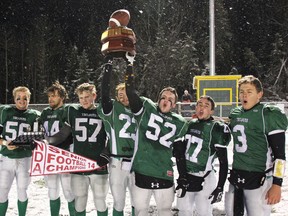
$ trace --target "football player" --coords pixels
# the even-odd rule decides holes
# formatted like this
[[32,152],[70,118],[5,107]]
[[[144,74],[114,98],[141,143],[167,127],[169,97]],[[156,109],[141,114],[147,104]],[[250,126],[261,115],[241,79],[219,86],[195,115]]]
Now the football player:
[[13,89],[13,94],[15,106],[6,105],[1,109],[0,116],[0,127],[1,139],[0,143],[1,145],[0,154],[1,154],[0,165],[0,215],[5,216],[8,206],[8,195],[12,185],[14,178],[16,178],[18,201],[18,215],[23,216],[26,214],[27,204],[28,204],[27,189],[30,181],[29,171],[32,153],[31,148],[14,146],[13,141],[18,136],[27,131],[33,130],[40,115],[40,112],[32,109],[28,109],[31,94],[29,88],[22,86],[20,86]]
[[[75,92],[78,96],[80,104],[75,104],[67,106],[65,110],[67,114],[65,116],[67,122],[71,127],[72,131],[74,148],[73,152],[84,157],[97,161],[106,144],[106,134],[104,128],[102,119],[99,116],[95,101],[97,96],[95,84],[83,83],[76,88]],[[75,210],[77,216],[86,215],[86,208],[88,196],[88,190],[90,185],[93,194],[94,204],[96,208],[98,216],[108,216],[108,210],[106,204],[106,197],[108,193],[109,186],[108,181],[108,175],[107,166],[104,166],[100,169],[87,172],[81,172],[73,173],[71,181],[72,190],[75,196]]]
[[259,79],[250,75],[242,77],[239,81],[239,98],[242,106],[234,108],[230,114],[230,126],[233,139],[233,161],[232,168],[229,179],[229,190],[226,194],[225,203],[226,214],[229,216],[234,215],[243,215],[245,208],[248,216],[255,216],[253,215],[265,216],[270,215],[272,205],[280,202],[281,196],[281,187],[284,175],[285,161],[285,133],[288,124],[286,115],[282,112],[277,107],[269,105],[261,104],[260,101],[263,95],[263,88]]
[[[227,125],[219,121],[214,120],[212,116],[214,112],[215,104],[214,100],[210,96],[204,95],[199,98],[196,104],[196,108],[195,113],[197,118],[192,119],[189,123],[188,131],[185,136],[186,148],[186,161],[187,175],[178,181],[178,185],[176,191],[179,189],[179,196],[177,200],[177,204],[179,211],[178,216],[184,216],[193,215],[194,208],[198,216],[212,216],[212,204],[221,201],[224,186],[227,176],[228,171],[227,146],[231,139],[230,131]],[[217,187],[216,184],[216,179],[214,171],[213,162],[216,157],[218,157],[220,167]],[[185,196],[186,189],[187,191]]]
[[[101,102],[102,108],[99,116],[103,119],[106,131],[109,137],[109,154],[102,153],[102,165],[100,160],[97,161],[98,165],[102,166],[108,163],[110,156],[109,171],[109,182],[111,191],[113,198],[113,216],[123,216],[123,210],[125,206],[126,189],[129,189],[132,206],[133,206],[133,201],[131,193],[131,190],[133,182],[133,176],[130,172],[130,166],[134,148],[135,126],[135,120],[129,106],[129,101],[127,97],[124,83],[119,84],[116,88],[116,100],[112,100],[110,97],[110,79],[112,71],[113,57],[111,56],[106,56],[106,63],[104,66],[101,88]],[[132,207],[132,215],[134,215],[134,208]]]
[[[63,142],[57,143],[56,140],[53,140],[53,136],[59,132],[61,128],[65,126],[63,119],[64,109],[65,105],[64,104],[66,99],[68,98],[66,90],[57,80],[53,85],[49,87],[46,91],[48,98],[49,103],[49,107],[45,108],[42,112],[39,121],[42,125],[45,131],[45,135],[47,140],[52,145],[57,145],[57,147],[68,150],[73,141],[71,133]],[[68,203],[69,214],[74,216],[74,196],[71,187],[71,175],[68,173],[61,174],[57,174],[49,175],[45,176],[46,184],[48,188],[48,193],[50,201],[50,208],[51,216],[58,216],[59,214],[61,202],[60,199],[60,182],[62,187],[64,196]]]
[[[158,211],[158,215],[163,216],[172,215],[171,209],[174,198],[174,177],[171,159],[173,155],[172,148],[177,152],[176,156],[177,168],[179,161],[185,161],[185,156],[183,151],[178,151],[178,148],[183,148],[184,144],[182,141],[187,129],[187,123],[183,117],[171,111],[176,105],[178,97],[176,90],[170,86],[165,88],[159,93],[158,103],[155,103],[151,100],[147,98],[138,96],[134,88],[133,59],[128,59],[129,63],[127,67],[125,78],[126,90],[130,106],[136,120],[136,126],[135,149],[132,161],[132,170],[135,174],[135,184],[132,193],[135,209],[135,215],[148,216],[149,203],[152,195],[154,195]],[[178,169],[181,176],[182,171]]]

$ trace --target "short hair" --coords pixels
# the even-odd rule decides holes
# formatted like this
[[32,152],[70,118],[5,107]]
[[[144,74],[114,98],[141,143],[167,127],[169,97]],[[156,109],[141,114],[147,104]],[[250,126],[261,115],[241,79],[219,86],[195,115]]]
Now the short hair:
[[250,84],[254,86],[255,86],[256,89],[258,93],[263,91],[263,87],[261,81],[257,78],[252,75],[249,75],[245,76],[240,79],[239,79],[238,83],[238,87],[239,87],[243,84]]
[[88,91],[93,94],[94,92],[96,95],[96,86],[93,84],[88,83],[85,83],[81,84],[76,88],[75,93],[78,95],[84,92],[84,91]]
[[215,108],[215,103],[214,99],[210,96],[206,95],[204,95],[200,96],[200,97],[197,101],[196,106],[197,106],[200,99],[207,99],[211,104],[211,110],[214,110]]
[[115,90],[116,92],[116,96],[118,92],[120,90],[125,90],[126,88],[125,83],[121,83],[117,85]]
[[64,86],[60,84],[58,80],[57,80],[51,85],[53,86],[48,87],[46,90],[46,94],[53,93],[56,91],[57,91],[61,99],[62,98],[64,100],[68,99],[68,95],[66,90]]
[[174,94],[175,96],[175,104],[178,100],[178,95],[176,89],[172,87],[165,87],[165,88],[161,90],[161,93],[160,91],[158,98],[158,102],[160,100],[162,95],[164,91],[168,91]]
[[15,87],[13,90],[13,96],[15,99],[17,92],[25,92],[28,96],[30,100],[31,93],[29,89],[27,87],[23,86],[17,86],[19,87]]

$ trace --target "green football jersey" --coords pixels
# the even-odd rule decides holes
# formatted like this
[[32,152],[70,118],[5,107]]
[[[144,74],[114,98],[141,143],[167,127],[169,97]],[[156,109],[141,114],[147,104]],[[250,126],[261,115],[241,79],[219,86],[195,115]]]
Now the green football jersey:
[[2,110],[10,106],[8,105],[0,105],[0,112],[2,112]]
[[[78,104],[74,104],[72,105],[67,105],[65,109],[65,116],[67,123],[71,126],[72,130],[73,139],[74,147],[73,152],[77,154],[96,161],[100,154],[104,148],[106,143],[106,134],[104,128],[102,119],[98,115],[97,109],[88,110],[83,108]],[[89,174],[93,173],[100,174],[107,174],[107,169],[97,170],[90,172],[86,172],[82,174]]]
[[276,107],[260,104],[259,104],[251,109],[246,111],[241,107],[237,107],[232,110],[229,117],[230,119],[230,127],[234,142],[233,155],[233,163],[232,167],[236,169],[248,171],[263,172],[267,170],[273,166],[273,156],[272,151],[267,138],[268,134],[279,131],[286,131],[287,127],[287,116],[283,113]]
[[187,172],[194,173],[201,172],[205,173],[213,169],[213,161],[217,156],[215,147],[226,148],[231,140],[231,134],[228,126],[221,122],[212,119],[206,120],[202,120],[194,119],[189,122],[189,124],[187,132],[185,136],[186,146],[186,151],[185,155],[186,159]]
[[183,117],[175,113],[171,112],[165,114],[160,112],[156,104],[149,99],[142,97],[143,103],[143,107],[139,113],[135,114],[136,123],[137,123],[135,143],[135,153],[132,164],[132,170],[138,173],[145,175],[168,180],[173,180],[172,157],[172,145],[174,141],[182,139],[186,133],[187,127],[187,122]]
[[113,99],[113,107],[112,111],[108,114],[103,114],[103,110],[99,105],[99,114],[102,119],[104,123],[106,132],[109,138],[109,148],[110,152],[113,156],[126,157],[132,157],[134,149],[135,132],[135,128],[136,124],[131,110],[123,105],[119,102]]
[[[16,107],[12,106],[5,106],[0,112],[0,124],[3,127],[2,136],[5,140],[14,140],[20,135],[27,131],[33,131],[34,123],[38,125],[37,121],[40,115],[40,112],[36,110],[30,109],[25,110],[25,111],[18,110]],[[6,146],[2,146],[0,153],[4,156],[6,156],[10,158],[21,158],[28,157],[32,155],[32,151],[29,149],[22,148],[18,148],[13,150],[8,150]]]
[[[52,136],[58,133],[60,130],[65,124],[64,116],[65,106],[67,105],[64,105],[55,110],[50,107],[44,108],[39,119],[39,123],[41,124],[44,129],[46,136]],[[68,145],[72,143],[72,141],[69,136],[62,144],[64,145],[62,145],[56,146],[58,147],[68,149],[66,148],[70,146]]]

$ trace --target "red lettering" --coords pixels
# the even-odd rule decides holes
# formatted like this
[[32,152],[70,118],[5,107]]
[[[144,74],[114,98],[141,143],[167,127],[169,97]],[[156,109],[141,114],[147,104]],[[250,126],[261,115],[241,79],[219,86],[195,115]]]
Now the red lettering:
[[58,171],[62,171],[63,169],[63,165],[57,165],[56,169],[57,173]]
[[34,162],[38,162],[42,161],[44,156],[42,152],[35,151],[33,155],[33,158]]
[[70,158],[73,158],[78,159],[78,156],[72,153],[71,152]]
[[63,164],[65,160],[64,157],[60,156],[57,156],[56,161],[57,163],[62,164]]
[[66,158],[66,164],[71,164],[72,162],[73,161],[69,158]]
[[40,174],[42,174],[41,167],[39,163],[36,163],[36,164],[32,172],[35,173],[36,172]]
[[55,166],[53,165],[48,165],[46,168],[46,169],[48,172],[52,172],[55,171]]
[[49,150],[55,153],[60,153],[60,149],[51,145],[48,145]]
[[69,157],[70,157],[70,152],[62,150],[62,155]]
[[37,144],[37,146],[36,150],[39,151],[44,151],[45,145],[44,143],[40,142],[36,142]]
[[51,161],[55,160],[55,155],[50,153],[48,153],[47,158],[47,163],[51,163]]

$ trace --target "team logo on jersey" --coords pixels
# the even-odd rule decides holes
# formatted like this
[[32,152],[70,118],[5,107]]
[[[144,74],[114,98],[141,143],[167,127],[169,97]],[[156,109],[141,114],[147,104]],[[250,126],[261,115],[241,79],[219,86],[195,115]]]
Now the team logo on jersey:
[[151,182],[151,188],[159,188],[160,186],[160,184],[158,183]]
[[237,118],[236,120],[237,122],[241,122],[248,123],[249,121],[249,119],[247,118]]
[[173,171],[169,170],[167,172],[167,176],[172,177],[173,177]]
[[246,184],[245,183],[245,178],[242,179],[240,178],[237,179],[238,183]]

